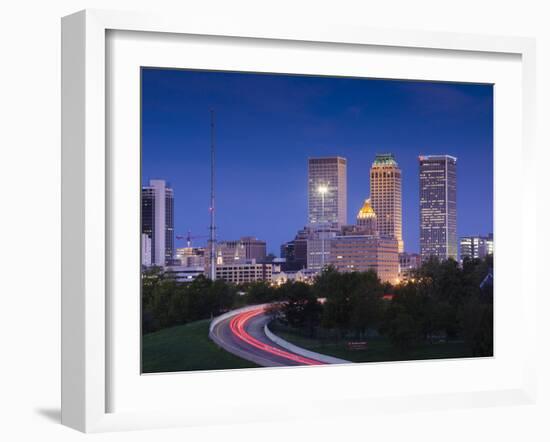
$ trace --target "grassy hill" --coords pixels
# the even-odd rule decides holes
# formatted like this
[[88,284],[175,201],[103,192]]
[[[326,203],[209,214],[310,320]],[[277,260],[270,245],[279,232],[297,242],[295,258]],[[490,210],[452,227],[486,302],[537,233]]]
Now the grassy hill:
[[258,367],[254,363],[244,360],[218,347],[214,342],[209,339],[208,334],[210,320],[203,320],[161,330],[156,332],[144,335],[142,343],[142,373],[151,373],[198,370],[210,370],[236,368],[249,368]]
[[270,327],[273,332],[282,338],[300,347],[319,353],[355,362],[379,362],[436,359],[471,357],[470,351],[464,342],[420,343],[408,352],[398,351],[385,337],[368,338],[368,348],[363,350],[351,350],[348,346],[348,339],[335,340],[310,338],[297,333],[288,327],[272,323]]

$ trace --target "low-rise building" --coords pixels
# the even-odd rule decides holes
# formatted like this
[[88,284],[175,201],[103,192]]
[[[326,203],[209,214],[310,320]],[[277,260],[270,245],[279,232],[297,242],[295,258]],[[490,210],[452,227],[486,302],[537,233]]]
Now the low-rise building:
[[493,255],[494,249],[493,235],[491,234],[485,236],[469,236],[460,238],[460,256],[462,261],[467,258],[472,259],[482,259],[489,255]]
[[242,237],[238,240],[226,240],[218,242],[216,248],[216,261],[217,265],[225,265],[229,264],[242,263],[252,259],[260,261],[266,258],[266,242],[250,236],[245,237]]
[[237,284],[261,281],[272,281],[272,271],[273,265],[266,263],[257,263],[254,259],[249,262],[230,264],[221,264],[216,266],[216,279],[220,279],[232,283]]
[[331,239],[330,244],[330,254],[329,263],[339,271],[343,272],[362,271],[374,270],[382,281],[386,282],[397,283],[399,274],[398,247],[398,241],[394,238],[374,236],[375,235],[339,235]]
[[169,266],[165,268],[165,276],[171,278],[175,279],[178,283],[189,283],[193,281],[198,277],[205,274],[205,270],[204,267],[198,267],[176,266]]
[[205,248],[201,247],[182,247],[176,249],[176,259],[182,267],[204,267],[206,263],[205,259],[206,253]]
[[272,283],[275,285],[282,285],[288,282],[304,282],[302,283],[312,284],[317,276],[319,275],[319,271],[310,269],[302,269],[297,271],[290,271],[274,272],[272,275]]

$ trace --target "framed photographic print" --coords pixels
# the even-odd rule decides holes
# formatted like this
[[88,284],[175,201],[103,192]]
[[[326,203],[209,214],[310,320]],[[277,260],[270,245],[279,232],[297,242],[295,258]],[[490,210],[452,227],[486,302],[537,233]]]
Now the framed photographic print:
[[[142,222],[142,373],[425,359],[493,356],[493,219],[493,84],[482,84],[151,68],[141,69]],[[489,233],[472,235],[477,230]]]
[[532,245],[524,240],[534,220],[530,169],[533,149],[534,43],[529,39],[340,28],[273,28],[233,23],[216,29],[200,21],[181,23],[170,18],[86,10],[63,19],[63,366],[62,421],[82,431],[190,425],[402,410],[531,402],[536,388],[533,367],[535,290],[522,265]]

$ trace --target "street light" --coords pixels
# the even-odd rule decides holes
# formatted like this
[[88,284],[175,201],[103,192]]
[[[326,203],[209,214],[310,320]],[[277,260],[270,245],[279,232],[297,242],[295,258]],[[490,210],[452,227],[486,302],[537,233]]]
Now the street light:
[[[325,221],[324,206],[325,200],[325,196],[328,192],[328,187],[323,184],[318,186],[318,189],[317,189],[321,196],[322,202],[322,208],[321,217],[323,224]],[[322,252],[321,259],[321,270],[325,269],[324,268],[325,254],[325,240],[323,232],[321,231]]]

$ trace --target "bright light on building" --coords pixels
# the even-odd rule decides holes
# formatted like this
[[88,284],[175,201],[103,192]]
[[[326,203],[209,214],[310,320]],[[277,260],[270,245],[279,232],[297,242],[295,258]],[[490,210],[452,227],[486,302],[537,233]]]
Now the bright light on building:
[[320,185],[318,188],[318,192],[321,194],[326,194],[328,191],[328,187],[325,185]]

